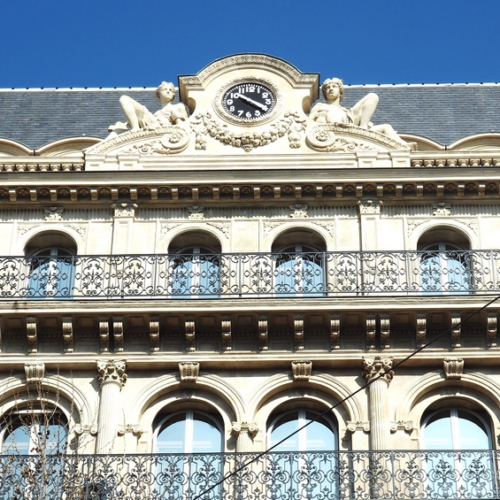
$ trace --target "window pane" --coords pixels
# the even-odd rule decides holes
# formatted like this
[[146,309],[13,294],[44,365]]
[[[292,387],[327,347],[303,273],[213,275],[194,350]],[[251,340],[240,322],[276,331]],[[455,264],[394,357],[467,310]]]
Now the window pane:
[[424,447],[428,450],[448,450],[453,449],[453,444],[451,422],[449,415],[442,415],[442,416],[429,422],[426,426],[424,432]]
[[157,441],[157,453],[183,453],[185,450],[185,442],[184,442],[186,431],[186,422],[184,419],[169,425],[159,434]]
[[199,420],[195,418],[193,425],[193,445],[192,453],[217,453],[221,451],[221,434],[218,428],[213,424],[207,421]]

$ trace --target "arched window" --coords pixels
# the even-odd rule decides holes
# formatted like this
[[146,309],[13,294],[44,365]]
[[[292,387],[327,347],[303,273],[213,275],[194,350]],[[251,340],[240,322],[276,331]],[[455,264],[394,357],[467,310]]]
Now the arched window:
[[424,449],[433,453],[426,453],[425,462],[426,476],[428,480],[427,488],[440,498],[497,498],[495,494],[496,487],[495,482],[494,461],[490,450],[492,446],[490,425],[484,412],[453,407],[429,412],[425,414],[422,423],[422,444]]
[[65,234],[49,232],[41,234],[30,240],[25,250],[27,260],[29,268],[29,275],[27,287],[27,296],[31,298],[72,298],[75,272],[76,243]]
[[[338,461],[336,451],[338,447],[338,436],[337,425],[332,416],[321,415],[318,411],[302,408],[271,415],[268,427],[268,441],[270,446],[277,445],[267,457],[267,468],[277,480],[272,483],[273,494],[278,498],[313,498],[328,497],[338,498]],[[287,439],[288,435],[296,433]]]
[[220,282],[221,252],[220,243],[212,236],[205,233],[186,233],[174,239],[169,247],[169,251],[171,262],[171,267],[169,279],[169,287],[171,295],[183,297],[187,296],[205,298],[219,297],[220,291]]
[[465,250],[469,248],[469,243],[464,236],[449,229],[437,228],[424,234],[419,241],[420,274],[423,291],[430,293],[458,293],[462,294],[471,292],[471,254]]
[[280,295],[305,296],[322,296],[326,289],[325,258],[325,243],[319,235],[301,230],[293,230],[280,235],[273,244],[274,274],[274,285],[276,294]]
[[161,454],[157,459],[158,469],[155,476],[161,479],[163,485],[169,484],[169,494],[178,497],[192,495],[196,496],[212,486],[214,482],[221,478],[224,465],[224,457],[221,453],[223,442],[223,431],[221,423],[214,415],[200,410],[189,410],[176,412],[160,418],[155,431],[155,452]]

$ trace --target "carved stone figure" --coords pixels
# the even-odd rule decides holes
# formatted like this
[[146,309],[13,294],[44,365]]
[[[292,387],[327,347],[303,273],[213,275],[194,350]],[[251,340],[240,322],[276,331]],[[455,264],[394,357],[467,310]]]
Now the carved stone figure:
[[370,93],[365,96],[350,109],[345,108],[339,103],[343,100],[344,92],[343,80],[336,78],[325,80],[322,86],[322,90],[326,103],[317,103],[312,109],[309,118],[319,123],[333,123],[339,125],[355,125],[363,128],[382,133],[399,142],[402,140],[390,124],[375,125],[370,121],[375,111],[379,101],[378,95]]
[[139,103],[129,96],[122,96],[120,99],[120,104],[124,113],[131,130],[137,130],[143,128],[154,128],[175,125],[182,121],[187,120],[188,116],[186,108],[183,103],[171,104],[175,96],[175,88],[173,83],[162,82],[156,90],[156,95],[162,104],[162,108],[154,114],[149,111],[145,106]]

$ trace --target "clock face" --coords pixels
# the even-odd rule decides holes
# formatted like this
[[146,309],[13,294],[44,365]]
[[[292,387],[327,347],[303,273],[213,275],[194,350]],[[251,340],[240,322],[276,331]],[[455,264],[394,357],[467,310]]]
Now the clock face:
[[250,122],[257,121],[266,116],[272,111],[276,103],[276,98],[273,91],[264,85],[251,82],[253,83],[241,83],[232,87],[224,93],[222,100],[222,106],[225,111],[232,116],[241,120]]

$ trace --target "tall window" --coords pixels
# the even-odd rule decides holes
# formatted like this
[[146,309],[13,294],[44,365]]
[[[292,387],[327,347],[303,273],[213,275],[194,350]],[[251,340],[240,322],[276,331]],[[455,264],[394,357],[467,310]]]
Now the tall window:
[[469,247],[469,243],[463,235],[446,228],[438,228],[424,234],[420,240],[418,247],[420,251],[420,275],[423,292],[445,294],[449,293],[458,294],[471,293],[471,254],[465,251]]
[[496,487],[495,483],[494,462],[491,452],[491,432],[486,415],[459,408],[449,408],[430,412],[425,415],[422,424],[422,443],[425,450],[434,451],[426,455],[425,465],[428,481],[427,488],[440,498],[496,498],[495,493]]
[[174,413],[163,418],[158,424],[155,434],[155,453],[162,453],[157,462],[160,469],[156,473],[156,477],[161,479],[162,483],[168,486],[168,494],[178,497],[200,494],[211,486],[221,478],[223,469],[222,442],[222,426],[218,419],[212,415],[201,411],[188,410]]
[[25,252],[29,271],[27,287],[27,296],[31,298],[72,298],[75,273],[75,265],[76,245],[73,240],[66,235],[59,233],[48,232],[41,234],[30,240]]
[[276,295],[305,296],[322,296],[327,288],[325,268],[325,242],[316,234],[300,230],[294,230],[280,235],[273,244],[274,274],[274,287]]
[[[271,418],[268,433],[270,446],[280,443],[269,455],[267,467],[274,480],[268,485],[270,498],[319,498],[323,495],[327,498],[336,498],[338,493],[338,461],[336,451],[338,447],[338,434],[336,424],[331,417],[322,416],[318,418],[319,413],[312,410],[300,409],[286,412]],[[291,437],[286,439],[292,432],[297,432]]]

